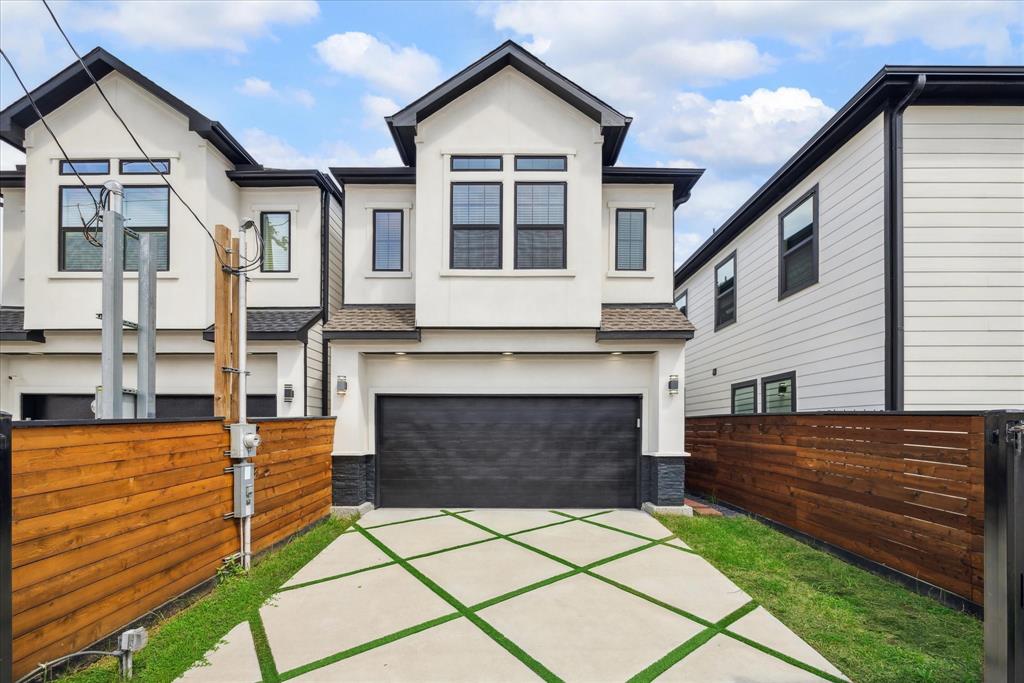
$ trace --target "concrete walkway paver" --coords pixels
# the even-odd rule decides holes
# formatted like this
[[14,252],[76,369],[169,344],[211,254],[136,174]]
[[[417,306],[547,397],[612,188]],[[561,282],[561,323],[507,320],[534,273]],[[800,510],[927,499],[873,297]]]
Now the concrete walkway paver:
[[261,678],[261,672],[253,641],[249,622],[243,622],[231,630],[214,649],[205,654],[205,659],[209,663],[195,666],[186,672],[179,680],[188,683],[251,683]]

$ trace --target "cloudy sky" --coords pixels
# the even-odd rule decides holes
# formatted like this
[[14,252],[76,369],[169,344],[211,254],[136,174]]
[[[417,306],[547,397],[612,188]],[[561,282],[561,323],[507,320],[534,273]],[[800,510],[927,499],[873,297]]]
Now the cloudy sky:
[[[228,2],[53,2],[55,12],[81,53],[99,44],[212,118],[222,121],[261,163],[270,166],[391,165],[400,163],[382,119],[511,37],[554,67],[635,119],[619,164],[696,167],[708,169],[689,202],[677,211],[676,257],[679,263],[884,64],[1021,64],[1024,4],[1017,2],[719,2],[487,3],[256,1]],[[39,1],[0,1],[0,43],[31,88],[74,60]],[[0,69],[0,106],[22,95],[5,64]],[[0,155],[4,169],[20,162],[18,154],[5,145]]]

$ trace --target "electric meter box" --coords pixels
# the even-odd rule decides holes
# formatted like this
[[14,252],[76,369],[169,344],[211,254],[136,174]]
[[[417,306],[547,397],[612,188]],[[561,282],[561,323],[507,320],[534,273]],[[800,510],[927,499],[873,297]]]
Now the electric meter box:
[[236,424],[229,425],[230,437],[230,456],[233,458],[247,458],[256,456],[256,450],[261,441],[258,431],[258,426],[254,424]]
[[234,485],[234,509],[233,513],[235,518],[251,517],[254,513],[254,481],[255,471],[254,464],[250,462],[243,462],[232,465]]

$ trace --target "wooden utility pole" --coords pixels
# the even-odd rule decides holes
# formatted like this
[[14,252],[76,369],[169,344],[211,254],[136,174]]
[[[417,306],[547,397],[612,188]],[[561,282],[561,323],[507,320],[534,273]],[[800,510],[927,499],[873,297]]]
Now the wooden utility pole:
[[[242,367],[239,356],[239,319],[240,315],[239,294],[241,279],[246,276],[243,272],[231,277],[231,311],[229,327],[231,367],[236,369]],[[230,376],[230,406],[231,422],[238,422],[241,414],[239,404],[242,399],[239,389],[239,372],[232,372]],[[239,238],[234,236],[231,240],[231,249],[230,262],[232,268],[237,274],[240,262]]]
[[238,384],[237,373],[232,371],[238,367],[237,358],[238,343],[233,311],[237,311],[237,278],[223,262],[236,269],[238,264],[237,238],[232,239],[230,229],[226,226],[217,224],[215,228],[214,289],[215,306],[214,337],[214,414],[223,417],[230,423],[237,421],[238,411],[238,392],[233,390]]

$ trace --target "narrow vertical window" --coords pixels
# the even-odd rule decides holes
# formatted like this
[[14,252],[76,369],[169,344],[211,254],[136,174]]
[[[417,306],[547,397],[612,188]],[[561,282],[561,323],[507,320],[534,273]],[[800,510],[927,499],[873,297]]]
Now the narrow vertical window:
[[675,303],[677,307],[684,316],[688,316],[688,290],[683,290],[676,299]]
[[715,331],[735,322],[737,298],[736,291],[736,252],[734,252],[715,267]]
[[779,300],[818,282],[818,226],[817,185],[781,214],[779,218]]
[[290,230],[290,212],[261,212],[261,235],[263,243],[263,261],[261,265],[261,272],[290,272],[291,237]]
[[763,412],[770,413],[796,412],[796,375],[794,371],[762,378],[762,394]]
[[451,269],[501,269],[501,241],[502,187],[500,183],[452,183],[450,265]]
[[403,267],[403,212],[399,210],[374,210],[373,215],[374,228],[373,237],[373,271],[401,271]]
[[616,209],[616,270],[623,270],[642,271],[646,269],[646,211],[642,209]]
[[757,412],[756,390],[757,384],[756,379],[744,382],[738,383],[731,385],[731,412],[734,414],[753,414]]
[[562,269],[566,267],[566,183],[531,183],[521,182],[516,184],[515,229],[515,268],[520,269]]

